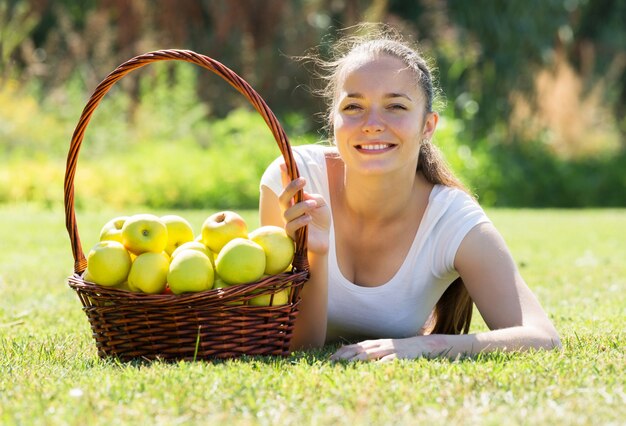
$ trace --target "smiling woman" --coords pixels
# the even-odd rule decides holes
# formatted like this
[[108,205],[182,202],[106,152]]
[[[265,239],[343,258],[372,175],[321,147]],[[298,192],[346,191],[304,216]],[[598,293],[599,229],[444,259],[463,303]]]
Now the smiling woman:
[[413,73],[400,58],[384,55],[374,61],[370,60],[359,62],[357,66],[349,66],[348,72],[343,72],[338,87],[335,104],[332,115],[335,140],[338,151],[345,163],[350,165],[349,169],[357,173],[369,174],[396,172],[406,176],[396,176],[398,180],[409,182],[413,180],[417,166],[418,154],[421,139],[429,139],[436,126],[438,118],[436,113],[426,111],[420,88],[415,84]]
[[[333,134],[332,146],[298,146],[294,151],[302,178],[289,182],[278,158],[266,171],[261,182],[260,218],[263,225],[283,226],[290,235],[307,225],[310,279],[302,291],[302,304],[293,339],[293,349],[315,347],[334,341],[351,342],[334,353],[333,359],[359,360],[473,354],[486,351],[560,347],[559,336],[521,276],[504,241],[480,206],[450,171],[432,143],[440,116],[433,109],[436,91],[432,75],[423,57],[394,33],[386,29],[371,36],[342,41],[343,50],[336,60],[326,64],[329,129]],[[468,332],[474,302],[491,331],[470,335],[460,335]],[[303,188],[304,201],[293,203],[294,194]]]

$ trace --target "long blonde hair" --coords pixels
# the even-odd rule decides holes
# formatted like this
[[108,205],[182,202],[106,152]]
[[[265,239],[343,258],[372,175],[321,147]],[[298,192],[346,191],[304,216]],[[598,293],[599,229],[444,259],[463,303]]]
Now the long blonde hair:
[[[434,81],[433,70],[428,61],[416,47],[412,46],[393,28],[380,24],[363,24],[350,28],[355,35],[344,37],[334,44],[333,60],[328,61],[320,60],[319,55],[306,57],[313,60],[322,72],[318,74],[326,84],[319,92],[327,101],[326,123],[328,132],[332,135],[332,112],[335,106],[339,75],[345,65],[353,55],[387,55],[401,59],[416,76],[416,82],[424,94],[426,105],[426,112],[432,112],[434,107],[441,98],[440,90]],[[436,304],[433,313],[432,324],[427,331],[433,334],[460,334],[469,332],[473,308],[473,302],[460,276],[447,289]],[[437,147],[428,140],[421,143],[417,169],[430,183],[443,185],[460,189],[471,195],[468,190],[450,169]]]

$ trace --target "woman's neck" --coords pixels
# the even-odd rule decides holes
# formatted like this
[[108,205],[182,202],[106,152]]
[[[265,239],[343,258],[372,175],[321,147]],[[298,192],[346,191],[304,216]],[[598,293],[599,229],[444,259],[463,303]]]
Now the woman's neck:
[[344,178],[340,196],[345,204],[345,208],[354,214],[355,218],[374,223],[386,223],[391,220],[395,220],[405,215],[411,215],[420,204],[426,203],[432,187],[422,176],[414,171],[399,171],[393,175],[383,177],[352,174],[344,170]]

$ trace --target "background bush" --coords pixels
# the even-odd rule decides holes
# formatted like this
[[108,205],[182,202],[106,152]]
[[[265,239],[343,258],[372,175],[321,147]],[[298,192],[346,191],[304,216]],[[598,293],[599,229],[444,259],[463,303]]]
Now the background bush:
[[[487,206],[569,207],[626,205],[626,26],[626,3],[607,0],[451,1],[275,1],[259,2],[255,0],[198,2],[101,0],[80,1],[11,0],[0,5],[0,203],[20,201],[59,204],[67,149],[74,127],[91,91],[117,64],[146,51],[171,47],[191,49],[210,55],[239,73],[262,95],[283,124],[293,144],[325,140],[318,114],[324,106],[311,92],[311,71],[290,57],[316,45],[323,57],[340,29],[364,21],[390,22],[408,37],[419,41],[422,51],[433,59],[447,102],[441,103],[443,123],[435,139],[456,171]],[[152,64],[120,80],[95,113],[79,159],[76,202],[85,205],[110,204],[114,205],[143,204],[158,207],[198,207],[211,206],[252,207],[256,205],[258,180],[266,164],[279,154],[268,130],[244,98],[216,76],[191,64]]]
[[[258,206],[259,180],[267,165],[279,155],[280,151],[270,131],[258,113],[250,108],[241,107],[232,111],[223,119],[206,120],[203,103],[199,101],[194,91],[196,76],[193,65],[183,63],[155,64],[154,69],[142,76],[140,101],[133,111],[127,93],[116,87],[109,92],[93,115],[81,147],[75,184],[77,208],[110,206],[120,208],[128,206],[146,206],[154,208],[205,208],[209,207],[252,208]],[[11,116],[10,125],[0,129],[3,137],[15,143],[2,145],[5,161],[0,172],[0,202],[36,202],[51,206],[62,203],[66,155],[73,131],[86,100],[84,88],[72,89],[70,84],[62,100],[47,98],[46,102],[38,105],[33,94],[7,86],[0,93],[0,115]],[[291,136],[293,145],[314,142],[313,136],[298,132],[299,120],[295,117],[288,117],[284,125]],[[175,76],[173,82],[164,77],[171,73]]]

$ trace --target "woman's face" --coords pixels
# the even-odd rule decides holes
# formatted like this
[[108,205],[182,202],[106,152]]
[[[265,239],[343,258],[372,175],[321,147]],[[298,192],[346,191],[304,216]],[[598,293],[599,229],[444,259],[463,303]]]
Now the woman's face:
[[378,57],[363,57],[346,66],[339,77],[335,102],[332,115],[335,142],[347,167],[364,174],[373,174],[389,172],[401,168],[410,168],[415,173],[421,139],[432,137],[437,121],[437,114],[425,112],[425,100],[422,91],[416,83],[416,77],[403,61],[392,56],[383,55]]

